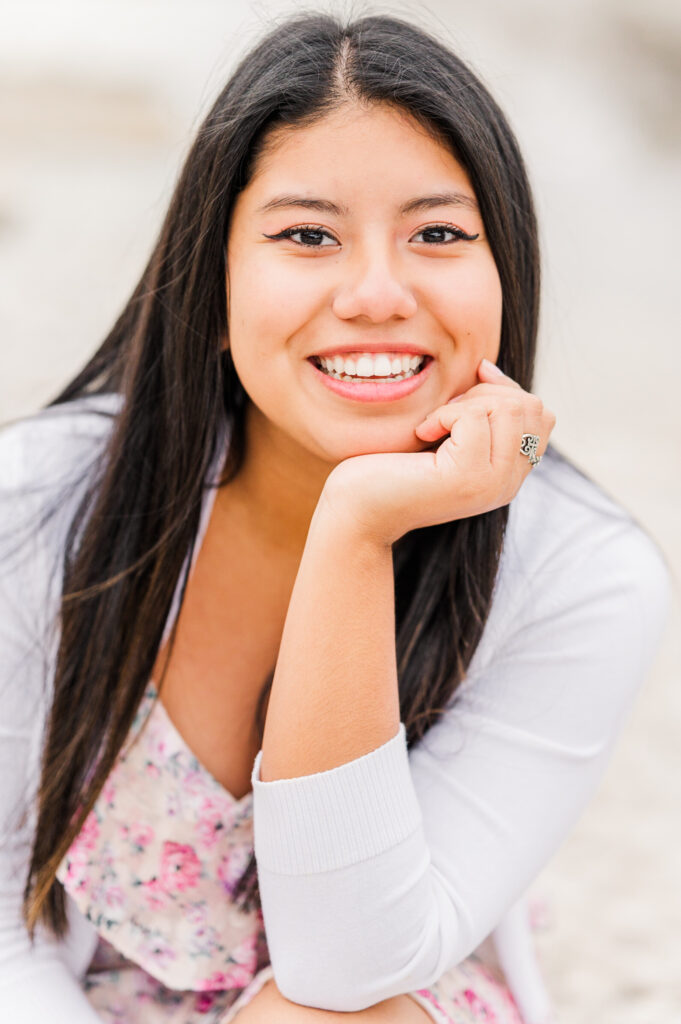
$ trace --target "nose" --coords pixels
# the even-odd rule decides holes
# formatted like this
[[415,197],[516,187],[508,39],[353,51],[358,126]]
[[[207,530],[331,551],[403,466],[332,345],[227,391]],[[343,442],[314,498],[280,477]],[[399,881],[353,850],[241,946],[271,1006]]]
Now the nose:
[[364,255],[358,268],[346,265],[347,278],[334,296],[333,311],[341,319],[353,319],[361,316],[374,323],[379,323],[394,317],[409,318],[416,312],[417,304],[412,291],[400,277],[391,254],[382,247],[375,247],[372,251]]

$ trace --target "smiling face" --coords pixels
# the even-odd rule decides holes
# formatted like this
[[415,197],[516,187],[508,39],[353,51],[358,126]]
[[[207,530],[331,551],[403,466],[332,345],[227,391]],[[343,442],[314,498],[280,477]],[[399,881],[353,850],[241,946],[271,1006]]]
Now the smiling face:
[[239,194],[232,213],[227,250],[228,323],[230,351],[239,377],[250,398],[247,423],[248,458],[259,444],[333,464],[354,455],[394,451],[418,451],[425,447],[413,430],[434,408],[474,385],[480,359],[497,359],[501,329],[502,301],[500,281],[468,176],[453,155],[408,115],[382,104],[365,109],[349,104],[310,128],[290,129],[272,136],[247,187]]

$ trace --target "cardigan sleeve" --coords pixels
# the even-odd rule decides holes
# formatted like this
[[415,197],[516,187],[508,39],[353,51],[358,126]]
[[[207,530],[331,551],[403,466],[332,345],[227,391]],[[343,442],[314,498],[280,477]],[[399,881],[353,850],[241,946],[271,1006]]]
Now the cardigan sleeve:
[[670,593],[668,571],[654,543],[629,520],[605,516],[572,517],[568,510],[541,541],[542,515],[535,515],[509,538],[509,551],[483,637],[465,680],[444,714],[418,744],[408,751],[404,721],[395,736],[379,748],[334,769],[298,778],[260,781],[261,750],[253,767],[255,848],[265,927],[275,979],[282,993],[293,1002],[335,1011],[359,1010],[395,995],[428,987],[478,947],[520,897],[562,843],[595,792],[624,719],[651,664],[667,618]]
[[37,438],[35,425],[22,424],[0,430],[0,1019],[19,1024],[96,1024],[100,1020],[78,984],[77,971],[94,951],[88,923],[76,921],[69,940],[59,942],[40,926],[37,930],[35,944],[31,944],[21,913],[23,890],[27,875],[35,827],[34,800],[37,787],[41,742],[47,705],[46,690],[51,654],[48,623],[57,581],[50,572],[54,565],[35,517],[43,511],[44,488],[33,485],[42,477],[43,484],[56,469],[55,454],[41,432],[41,443],[34,447],[28,437]]

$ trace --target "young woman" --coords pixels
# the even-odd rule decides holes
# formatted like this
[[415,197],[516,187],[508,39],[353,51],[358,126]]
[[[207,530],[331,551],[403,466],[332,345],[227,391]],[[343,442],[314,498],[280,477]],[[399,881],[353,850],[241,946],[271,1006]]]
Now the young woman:
[[522,894],[574,825],[602,775],[618,730],[655,651],[667,607],[667,574],[656,548],[629,516],[547,444],[556,418],[531,391],[538,310],[538,250],[530,190],[514,137],[493,99],[460,59],[423,31],[395,18],[371,16],[349,23],[309,13],[282,22],[242,60],[198,132],[146,270],[109,336],[77,378],[42,412],[4,429],[0,442],[5,544],[0,602],[2,846],[0,1009],[15,1024],[298,1022],[349,1021],[542,1023],[551,1012],[528,938]]

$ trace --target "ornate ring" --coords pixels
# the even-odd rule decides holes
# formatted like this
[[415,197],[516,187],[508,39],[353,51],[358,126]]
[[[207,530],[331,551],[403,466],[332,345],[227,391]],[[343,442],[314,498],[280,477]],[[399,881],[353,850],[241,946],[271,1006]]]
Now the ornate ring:
[[523,434],[522,437],[520,450],[521,454],[527,455],[532,467],[538,464],[541,460],[542,456],[537,456],[537,451],[540,440],[539,435],[529,434]]

